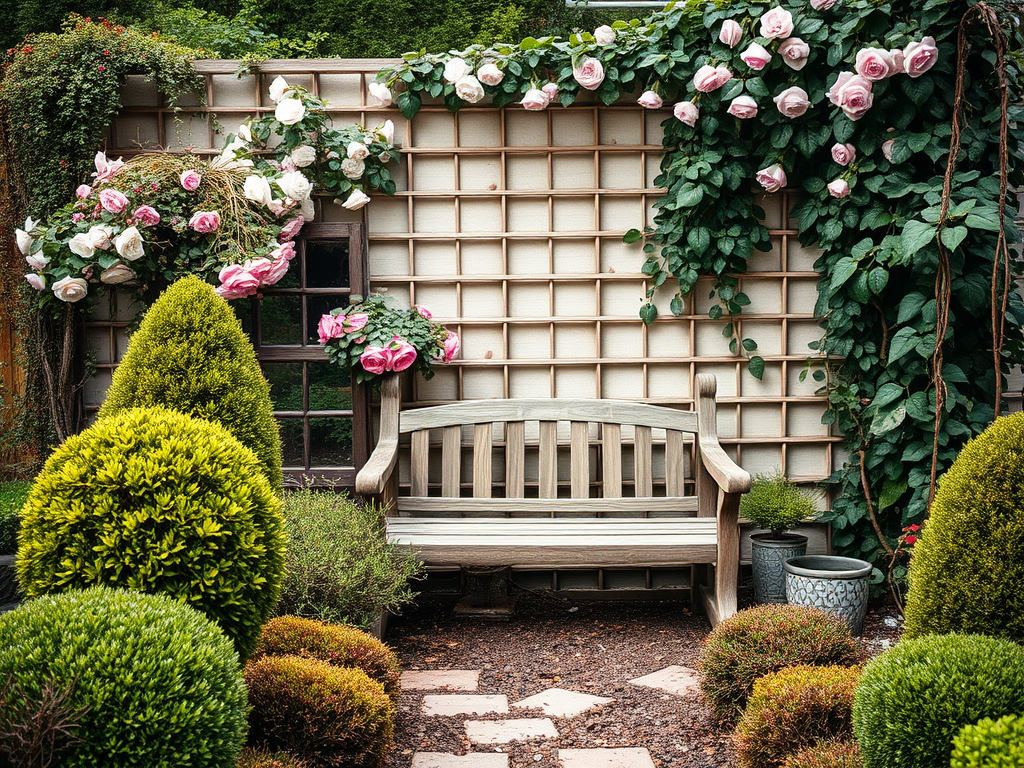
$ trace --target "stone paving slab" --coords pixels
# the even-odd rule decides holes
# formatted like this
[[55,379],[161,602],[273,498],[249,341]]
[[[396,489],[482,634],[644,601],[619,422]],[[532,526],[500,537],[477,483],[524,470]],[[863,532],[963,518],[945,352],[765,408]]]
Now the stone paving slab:
[[496,753],[470,753],[462,756],[444,753],[414,753],[411,768],[508,768],[508,755]]
[[506,695],[486,695],[466,694],[432,695],[424,695],[422,710],[423,715],[441,716],[500,714],[507,714],[510,709]]
[[654,768],[654,762],[646,748],[598,748],[594,749],[558,749],[558,759],[562,768]]
[[697,671],[683,666],[673,665],[644,676],[628,681],[636,685],[658,689],[680,697],[689,696],[699,692],[699,675]]
[[548,718],[530,718],[495,721],[467,721],[465,725],[467,736],[471,742],[479,744],[501,744],[517,741],[526,741],[540,739],[558,738],[558,733],[552,721]]
[[610,703],[615,699],[596,696],[569,690],[557,688],[551,688],[512,704],[516,708],[532,708],[541,710],[550,717],[571,718],[602,705]]
[[401,690],[431,690],[446,689],[458,691],[474,691],[478,689],[480,670],[410,670],[401,672]]

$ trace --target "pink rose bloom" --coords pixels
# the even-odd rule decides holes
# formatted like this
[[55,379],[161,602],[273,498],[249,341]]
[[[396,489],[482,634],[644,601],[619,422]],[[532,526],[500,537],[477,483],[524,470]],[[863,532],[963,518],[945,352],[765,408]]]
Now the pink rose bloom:
[[791,12],[782,8],[777,6],[764,14],[760,17],[760,36],[775,39],[787,38],[792,34],[794,27],[793,20]]
[[49,258],[45,257],[40,250],[35,254],[31,254],[25,257],[26,261],[32,269],[39,271],[45,268],[49,262]]
[[915,78],[920,76],[929,70],[937,61],[938,53],[933,37],[928,36],[923,38],[920,42],[911,42],[903,49],[904,61],[904,70],[910,77]]
[[673,113],[676,119],[692,127],[694,127],[699,118],[700,112],[696,104],[690,101],[684,101],[674,104]]
[[855,67],[857,74],[871,81],[880,81],[896,73],[895,64],[888,50],[877,48],[865,48],[857,51]]
[[303,215],[298,215],[287,222],[282,228],[277,240],[282,243],[292,241],[298,234],[305,222]]
[[590,57],[585,57],[578,67],[574,67],[573,72],[574,79],[578,82],[581,87],[588,90],[596,90],[602,83],[605,77],[605,73],[602,63],[597,59]]
[[882,143],[881,148],[883,154],[887,161],[892,162],[892,150],[894,146],[894,140],[890,139]]
[[837,143],[832,146],[831,153],[834,162],[840,165],[845,166],[849,165],[855,158],[856,154],[855,147],[851,144],[841,144]]
[[195,170],[185,170],[180,177],[180,185],[187,191],[195,191],[201,183],[201,175]]
[[716,90],[722,86],[732,78],[732,73],[724,66],[713,67],[709,65],[704,65],[695,73],[693,81],[696,89],[700,92],[707,93]]
[[244,265],[245,270],[262,285],[268,284],[266,281],[268,274],[273,270],[274,262],[267,258],[262,257],[252,260],[246,261]]
[[320,344],[326,344],[329,340],[341,337],[344,333],[343,326],[344,317],[327,314],[323,314],[318,325],[318,335]]
[[774,164],[757,172],[756,179],[767,192],[773,193],[779,190],[785,186],[787,182],[786,174],[779,164]]
[[447,330],[445,340],[443,344],[444,348],[443,360],[445,363],[449,362],[458,355],[461,347],[460,338],[454,333]]
[[545,109],[548,105],[550,101],[547,95],[540,89],[531,88],[525,94],[521,102],[524,109],[532,111],[539,111]]
[[816,10],[830,10],[839,0],[810,0],[811,7]]
[[797,86],[793,86],[788,88],[775,97],[774,100],[779,112],[790,119],[799,117],[806,113],[810,105],[808,95],[805,90]]
[[752,42],[740,55],[741,59],[754,70],[759,71],[765,68],[772,58],[770,53],[762,46],[756,42]]
[[830,193],[834,198],[841,199],[849,195],[850,191],[849,185],[847,181],[843,179],[836,179],[828,184],[828,189]]
[[278,258],[272,261],[272,264],[265,277],[262,283],[264,285],[273,285],[277,283],[287,274],[290,264],[288,258]]
[[663,105],[663,100],[657,93],[652,90],[644,91],[637,101],[639,105],[647,109],[660,109]]
[[75,212],[77,213],[72,214],[72,220],[75,224],[79,222],[85,218],[84,214],[80,212]]
[[390,360],[388,366],[388,370],[399,372],[407,369],[414,363],[417,357],[416,349],[408,342],[396,336],[388,348],[390,355]]
[[731,48],[735,48],[742,39],[742,28],[735,20],[729,19],[724,22],[719,34],[719,41]]
[[95,155],[94,162],[96,170],[92,175],[96,178],[96,183],[104,181],[115,175],[125,164],[123,160],[109,161],[101,150]]
[[297,170],[297,167],[294,162],[290,157],[285,157],[280,163],[280,170],[287,172],[291,172]]
[[798,71],[803,69],[807,62],[810,51],[809,45],[801,39],[793,36],[782,41],[779,46],[778,51],[784,62],[791,68]]
[[288,261],[292,260],[296,254],[296,247],[294,242],[287,242],[280,245],[271,255],[273,258],[282,258],[282,257]]
[[422,305],[415,305],[415,309],[420,316],[428,320],[432,319],[433,315],[428,308]]
[[220,216],[218,211],[198,211],[189,219],[188,226],[197,232],[202,233],[209,233],[217,230],[220,223]]
[[558,95],[558,85],[553,82],[549,82],[544,85],[540,90],[549,97],[549,101],[553,101]]
[[344,333],[355,333],[360,331],[367,325],[369,317],[364,313],[354,313],[350,315],[344,316],[343,321],[344,328],[343,329]]
[[157,225],[160,221],[160,215],[152,206],[144,205],[136,209],[132,215],[141,224],[148,226]]
[[382,347],[371,345],[366,348],[359,358],[360,363],[366,372],[375,375],[381,374],[388,370],[388,366],[391,361],[391,356],[388,350]]
[[896,48],[889,51],[889,54],[892,59],[896,73],[901,73],[905,72],[905,58],[903,49]]
[[86,184],[82,184],[77,187],[76,191],[76,195],[80,200],[84,200],[88,198],[91,194],[92,190],[91,186]]
[[40,291],[44,290],[46,286],[45,278],[35,273],[29,273],[24,276],[26,280],[35,290]]
[[216,292],[226,300],[241,298],[254,294],[259,286],[259,281],[245,269],[244,265],[234,264],[223,267],[218,275],[221,285],[216,288]]
[[859,120],[873,105],[872,81],[850,72],[842,72],[835,83],[827,94],[830,101],[841,109],[853,121]]
[[750,119],[756,117],[758,113],[758,106],[756,101],[751,97],[747,95],[742,95],[733,99],[727,110],[728,113],[740,119]]
[[129,204],[129,200],[124,194],[117,190],[109,189],[102,189],[99,194],[100,205],[107,211],[114,214],[118,214],[124,211]]

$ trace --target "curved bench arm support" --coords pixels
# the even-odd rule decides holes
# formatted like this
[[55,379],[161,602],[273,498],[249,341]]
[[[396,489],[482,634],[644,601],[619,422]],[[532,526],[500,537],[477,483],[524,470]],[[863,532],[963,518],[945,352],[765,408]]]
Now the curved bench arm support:
[[399,413],[401,400],[398,375],[390,375],[383,379],[381,386],[381,405],[379,439],[370,457],[356,477],[356,492],[365,496],[378,496],[383,493],[397,461],[399,438]]

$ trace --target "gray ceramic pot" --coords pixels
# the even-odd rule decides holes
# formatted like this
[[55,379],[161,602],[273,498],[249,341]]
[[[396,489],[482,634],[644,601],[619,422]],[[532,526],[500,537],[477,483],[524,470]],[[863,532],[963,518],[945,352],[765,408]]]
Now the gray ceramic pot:
[[751,552],[754,594],[756,603],[786,603],[786,580],[783,565],[787,559],[805,555],[808,539],[804,536],[796,534],[783,534],[776,536],[770,532],[751,535],[752,548]]
[[871,563],[858,559],[827,555],[815,555],[791,558],[785,562],[787,599],[790,604],[816,608],[835,614],[846,622],[854,636],[858,636],[862,633],[869,592],[869,579],[872,569]]

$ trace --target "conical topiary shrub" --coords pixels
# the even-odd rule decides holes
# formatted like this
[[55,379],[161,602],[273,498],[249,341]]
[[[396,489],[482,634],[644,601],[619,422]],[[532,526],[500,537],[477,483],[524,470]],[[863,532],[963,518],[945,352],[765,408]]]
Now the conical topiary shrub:
[[162,406],[220,424],[256,453],[272,486],[279,487],[282,482],[280,437],[269,394],[269,386],[259,367],[253,347],[227,303],[209,285],[194,277],[186,277],[171,285],[147,311],[138,330],[132,335],[127,353],[115,372],[104,404],[99,413],[101,419],[134,407]]
[[987,430],[967,444],[943,478],[931,508],[930,517],[915,548],[911,566],[905,633],[908,637],[950,633],[981,634],[1024,642],[1024,412],[996,420]]

